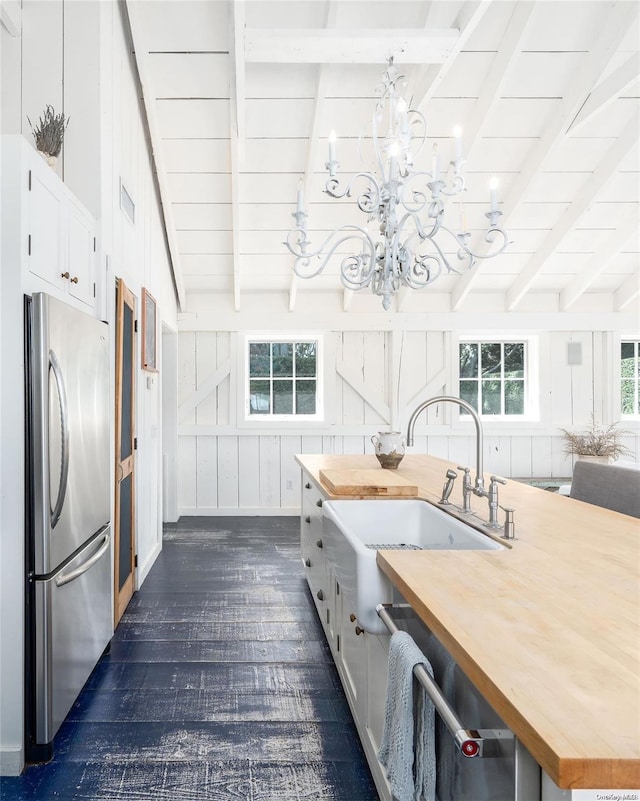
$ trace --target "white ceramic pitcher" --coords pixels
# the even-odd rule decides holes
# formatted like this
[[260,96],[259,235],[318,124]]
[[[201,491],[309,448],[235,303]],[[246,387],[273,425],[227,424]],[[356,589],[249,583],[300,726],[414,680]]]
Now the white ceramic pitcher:
[[382,467],[388,469],[396,469],[400,463],[405,453],[406,440],[404,435],[400,432],[379,432],[371,437],[371,442],[373,443],[375,454]]

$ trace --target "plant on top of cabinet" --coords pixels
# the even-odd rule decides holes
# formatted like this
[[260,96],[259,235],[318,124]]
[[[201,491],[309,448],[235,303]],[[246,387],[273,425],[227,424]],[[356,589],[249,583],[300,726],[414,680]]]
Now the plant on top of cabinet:
[[579,457],[595,457],[599,460],[606,462],[617,459],[625,455],[631,455],[631,451],[622,443],[622,437],[631,433],[620,428],[616,422],[606,426],[596,424],[595,415],[591,415],[591,424],[583,429],[572,432],[561,428],[565,441],[564,452],[569,455],[575,454]]
[[52,106],[47,105],[43,114],[39,119],[35,129],[28,116],[27,118],[34,137],[37,150],[45,156],[48,164],[54,166],[60,153],[66,129],[69,123],[70,118],[65,118],[64,113],[56,114]]

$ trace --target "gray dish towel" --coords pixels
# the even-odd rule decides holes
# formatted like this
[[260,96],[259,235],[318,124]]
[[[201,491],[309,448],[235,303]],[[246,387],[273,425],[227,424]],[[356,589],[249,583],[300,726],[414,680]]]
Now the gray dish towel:
[[397,631],[392,635],[390,643],[387,693],[382,741],[378,755],[379,762],[385,767],[393,796],[398,801],[435,801],[436,773],[435,742],[435,710],[423,687],[416,680],[417,697],[414,705],[414,684],[413,667],[417,664],[422,664],[429,674],[434,675],[431,666],[410,635],[403,631]]

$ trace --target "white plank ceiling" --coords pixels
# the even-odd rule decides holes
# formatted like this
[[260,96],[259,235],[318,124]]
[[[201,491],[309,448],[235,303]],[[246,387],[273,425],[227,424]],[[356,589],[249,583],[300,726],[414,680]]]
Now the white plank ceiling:
[[563,0],[479,2],[396,0],[127,0],[133,45],[141,79],[163,205],[167,235],[183,312],[196,305],[224,311],[261,307],[305,311],[330,295],[337,308],[381,313],[381,301],[366,290],[354,294],[343,290],[336,265],[310,281],[293,277],[293,257],[282,244],[293,222],[298,182],[303,179],[310,239],[319,243],[335,226],[365,221],[353,202],[333,200],[323,193],[330,129],[336,129],[342,177],[364,168],[358,153],[358,137],[369,135],[376,88],[390,55],[406,76],[405,97],[428,118],[427,154],[436,140],[445,155],[452,147],[452,126],[462,125],[467,187],[463,204],[468,227],[478,233],[485,223],[490,177],[498,176],[502,219],[512,241],[507,251],[463,276],[444,276],[426,290],[402,292],[394,302],[396,311],[477,311],[490,303],[501,311],[628,311],[640,295],[639,188],[640,60],[638,2]]

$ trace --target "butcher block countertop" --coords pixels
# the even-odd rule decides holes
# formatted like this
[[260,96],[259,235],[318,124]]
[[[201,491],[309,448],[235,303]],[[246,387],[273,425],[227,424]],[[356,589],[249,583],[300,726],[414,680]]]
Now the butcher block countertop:
[[[510,480],[500,488],[500,505],[515,507],[516,539],[501,551],[378,551],[377,563],[428,627],[437,635],[471,680],[558,786],[564,789],[640,789],[640,520]],[[457,465],[426,455],[406,455],[396,473],[418,487],[418,497],[433,503],[439,499],[447,469]],[[297,461],[332,498],[319,476],[319,470],[376,468],[376,456],[296,456]],[[488,519],[487,499],[472,497],[472,507],[479,517]],[[461,474],[449,500],[461,505]]]

